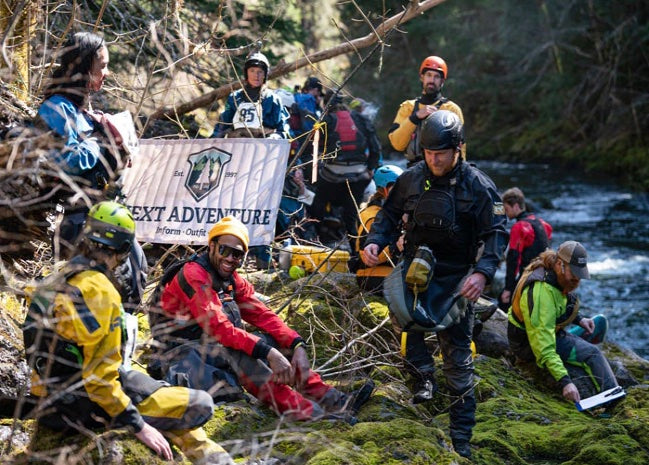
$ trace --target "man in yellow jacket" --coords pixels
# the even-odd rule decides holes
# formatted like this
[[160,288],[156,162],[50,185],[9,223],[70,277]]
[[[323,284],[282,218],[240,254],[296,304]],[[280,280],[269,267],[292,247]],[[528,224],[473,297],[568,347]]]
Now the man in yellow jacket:
[[30,414],[50,429],[71,431],[105,427],[130,429],[135,437],[167,461],[173,458],[167,437],[182,450],[189,459],[211,464],[234,464],[224,449],[209,439],[201,427],[213,415],[213,401],[207,392],[178,387],[172,387],[141,372],[124,368],[122,354],[123,333],[122,329],[123,311],[120,295],[111,281],[112,272],[129,252],[135,241],[135,222],[129,210],[116,202],[106,201],[97,204],[88,213],[79,254],[69,261],[61,272],[53,274],[40,284],[33,295],[23,329],[27,359],[32,370],[32,390],[37,404]]
[[[423,152],[419,144],[419,133],[422,122],[431,114],[438,110],[447,110],[456,114],[459,118],[461,123],[465,124],[461,108],[455,103],[442,95],[441,91],[445,81],[448,77],[448,67],[444,60],[437,56],[428,56],[422,62],[419,69],[419,75],[422,86],[422,95],[415,99],[404,101],[400,106],[388,135],[391,144],[396,151],[403,152],[409,163],[409,166],[423,159]],[[464,143],[461,150],[462,159],[466,159],[466,144]]]

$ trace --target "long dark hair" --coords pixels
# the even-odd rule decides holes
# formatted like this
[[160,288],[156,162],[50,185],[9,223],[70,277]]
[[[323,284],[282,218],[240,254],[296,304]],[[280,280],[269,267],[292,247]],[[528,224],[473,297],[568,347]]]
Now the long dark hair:
[[89,32],[79,32],[72,35],[63,46],[59,55],[59,66],[53,73],[50,81],[44,92],[44,97],[47,98],[55,94],[63,95],[74,103],[77,107],[82,108],[86,106],[89,94],[88,86],[89,74],[94,60],[98,55],[99,50],[105,46],[104,38]]

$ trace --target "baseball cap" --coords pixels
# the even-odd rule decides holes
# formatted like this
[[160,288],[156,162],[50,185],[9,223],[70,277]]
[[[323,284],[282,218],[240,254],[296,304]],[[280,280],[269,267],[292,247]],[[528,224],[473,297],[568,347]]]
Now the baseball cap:
[[568,263],[573,274],[580,279],[589,279],[590,277],[587,265],[587,253],[582,244],[576,241],[566,241],[559,246],[558,253],[559,258]]

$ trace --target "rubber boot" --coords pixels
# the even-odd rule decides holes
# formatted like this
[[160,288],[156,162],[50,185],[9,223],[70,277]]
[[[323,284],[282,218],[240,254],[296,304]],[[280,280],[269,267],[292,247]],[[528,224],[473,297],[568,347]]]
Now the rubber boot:
[[164,431],[162,432],[173,444],[177,446],[190,461],[196,465],[235,465],[235,463],[225,449],[215,442],[208,438],[203,428],[199,427],[191,430],[182,430]]

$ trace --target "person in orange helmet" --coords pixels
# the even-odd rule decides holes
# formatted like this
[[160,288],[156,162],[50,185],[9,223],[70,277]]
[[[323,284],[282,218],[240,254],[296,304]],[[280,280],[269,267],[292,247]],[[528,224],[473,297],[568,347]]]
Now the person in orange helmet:
[[[422,86],[422,94],[415,99],[403,101],[400,107],[388,134],[392,147],[399,152],[403,152],[408,161],[409,166],[424,159],[419,143],[419,130],[423,121],[432,113],[440,109],[451,111],[458,116],[463,125],[464,119],[461,108],[455,103],[442,95],[441,91],[448,76],[448,67],[445,61],[437,56],[428,56],[422,62],[419,68],[419,75]],[[466,144],[463,144],[461,152],[462,158],[466,160]]]

